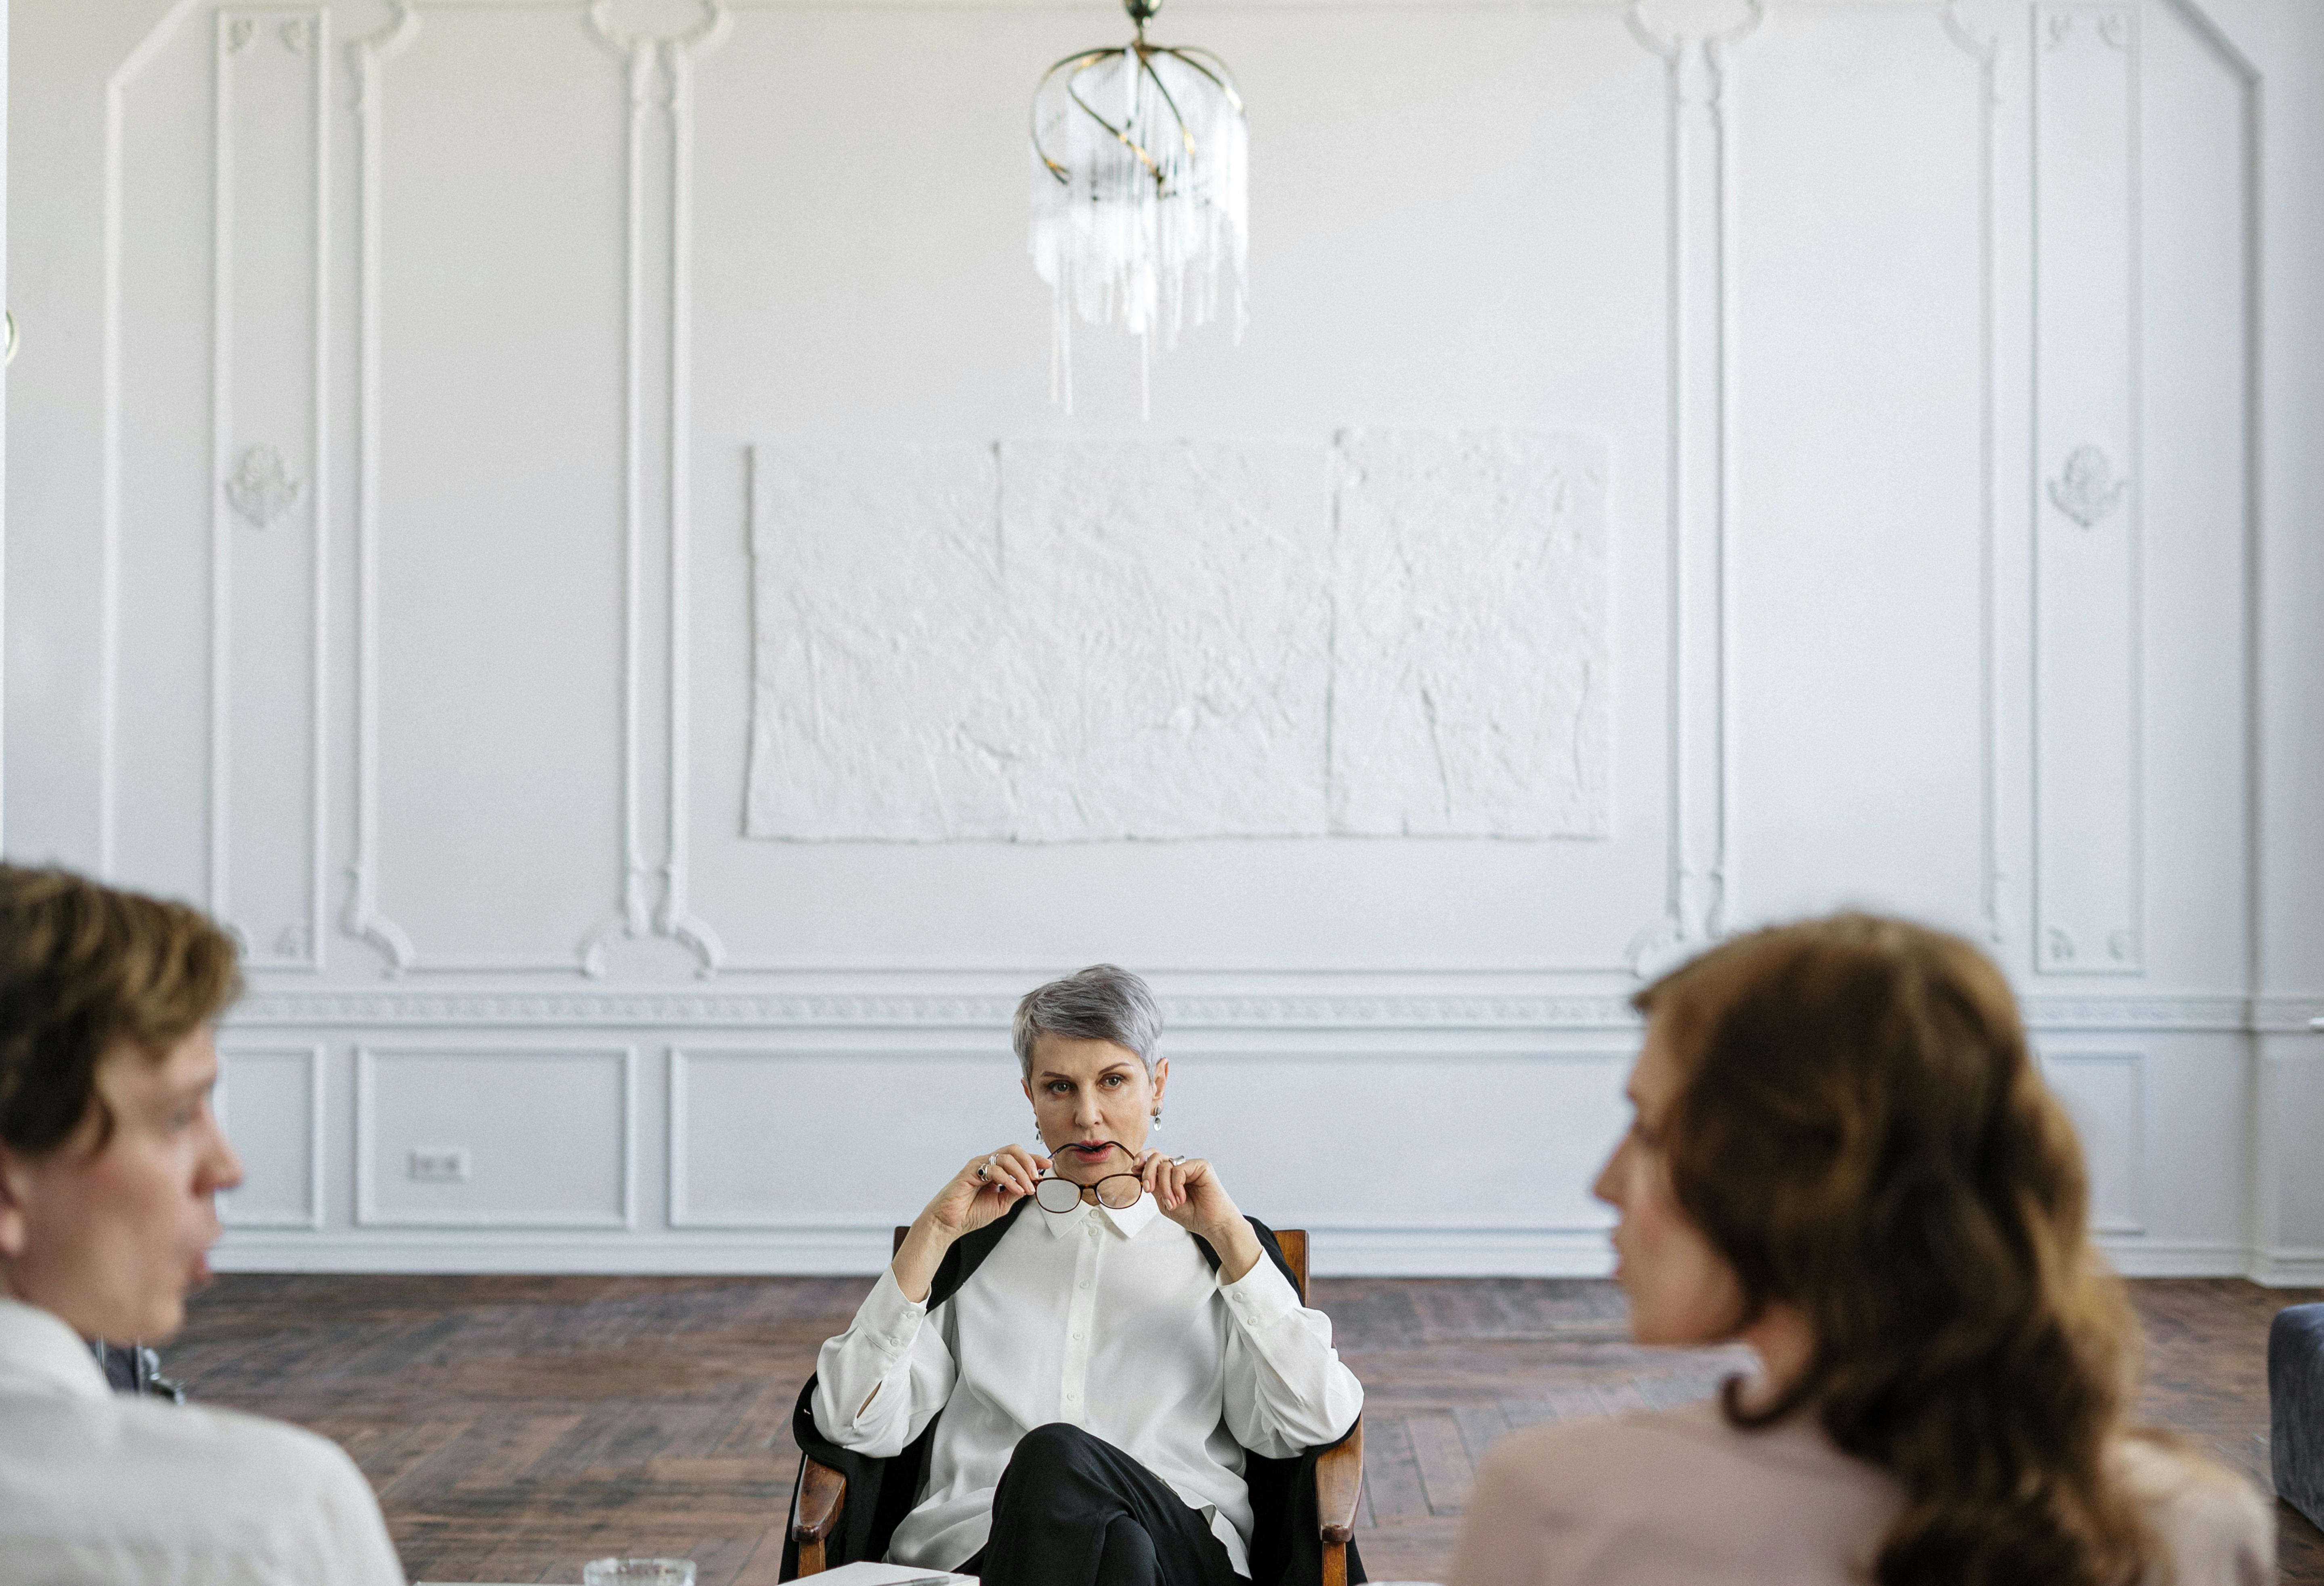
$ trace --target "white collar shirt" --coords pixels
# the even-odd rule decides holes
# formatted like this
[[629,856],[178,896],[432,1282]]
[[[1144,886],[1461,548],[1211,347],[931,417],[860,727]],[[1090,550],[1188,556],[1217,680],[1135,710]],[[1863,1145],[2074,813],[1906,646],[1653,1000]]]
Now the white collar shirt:
[[908,1301],[884,1271],[847,1331],[822,1347],[813,1409],[821,1432],[837,1444],[876,1458],[900,1454],[941,1411],[924,1486],[890,1542],[889,1560],[918,1567],[953,1569],[985,1545],[994,1490],[1019,1439],[1043,1424],[1071,1424],[1132,1455],[1206,1518],[1240,1573],[1246,1574],[1253,1511],[1242,1476],[1244,1452],[1285,1459],[1342,1437],[1360,1414],[1362,1387],[1332,1347],[1329,1319],[1301,1305],[1293,1286],[1264,1256],[1240,1280],[1222,1284],[1186,1230],[1165,1219],[1149,1195],[1120,1211],[1084,1203],[1062,1215],[1029,1206],[1019,1213],[968,1281],[935,1309]]
[[0,1580],[32,1586],[101,1581],[121,1586],[404,1586],[402,1573],[370,1487],[343,1451],[324,1438],[286,1424],[233,1412],[115,1394],[88,1345],[60,1317],[32,1306],[0,1298]]

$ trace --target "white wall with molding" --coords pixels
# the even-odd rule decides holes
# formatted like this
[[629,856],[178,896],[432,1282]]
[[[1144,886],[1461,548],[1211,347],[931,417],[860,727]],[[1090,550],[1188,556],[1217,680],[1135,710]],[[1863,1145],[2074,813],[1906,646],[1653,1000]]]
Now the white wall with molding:
[[[2100,1235],[2126,1270],[2324,1282],[2324,20],[2301,0],[1687,0],[1172,5],[1157,26],[1233,64],[1252,115],[1252,328],[1239,349],[1213,327],[1158,358],[1145,424],[1131,346],[1084,329],[1072,417],[1049,403],[1048,301],[1026,257],[1026,96],[1049,61],[1125,31],[1106,5],[368,0],[294,5],[14,0],[8,280],[26,339],[8,407],[5,849],[201,901],[243,934],[254,988],[226,1033],[225,1110],[250,1165],[220,1265],[282,1269],[868,1271],[928,1189],[971,1151],[1026,1132],[1004,1029],[1031,982],[1101,958],[1146,970],[1165,996],[1174,1071],[1167,1143],[1215,1155],[1256,1215],[1314,1230],[1319,1271],[1429,1274],[1602,1272],[1605,1220],[1585,1186],[1618,1127],[1637,978],[1751,923],[1849,904],[1912,912],[1986,941],[2018,981],[2047,1071],[2085,1132]],[[829,623],[928,631],[893,567],[848,575],[849,530],[925,504],[910,459],[1028,458],[1182,514],[1167,459],[1331,459],[1360,435],[1545,437],[1602,461],[1593,553],[1493,631],[1571,719],[1572,782],[1530,828],[1504,802],[1434,827],[1409,815],[1414,734],[1385,733],[1363,765],[1395,793],[1368,827],[1218,798],[1189,837],[1125,841],[1084,810],[973,830],[862,798],[820,827],[812,776],[761,805],[752,756],[803,728],[779,601],[821,598]],[[1289,535],[1250,558],[1205,518],[1187,601],[1251,585],[1291,631],[1344,593],[1322,541]],[[1473,522],[1462,478],[1419,468],[1395,510]],[[1281,733],[1214,764],[1328,766],[1287,707]],[[1167,830],[1203,795],[1138,778],[1135,830]],[[1011,653],[1032,654],[1110,586],[1090,574]],[[1410,603],[1452,584],[1386,557],[1362,577]],[[1462,679],[1485,716],[1534,696],[1484,667]],[[769,459],[838,457],[858,468],[771,482]],[[903,727],[829,738],[846,756],[896,755]],[[769,525],[806,501],[814,556]],[[1123,695],[1167,709],[1172,660]],[[1263,687],[1223,719],[1276,721]],[[852,713],[934,708],[925,689]]]

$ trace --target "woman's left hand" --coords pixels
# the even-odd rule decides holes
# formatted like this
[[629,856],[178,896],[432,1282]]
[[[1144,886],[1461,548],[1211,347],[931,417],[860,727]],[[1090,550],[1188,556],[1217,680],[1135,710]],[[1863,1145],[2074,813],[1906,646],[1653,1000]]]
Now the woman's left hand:
[[1234,1283],[1249,1273],[1263,1255],[1254,1231],[1220,1181],[1214,1167],[1204,1158],[1175,1158],[1150,1148],[1139,1157],[1138,1173],[1166,1218],[1207,1240],[1221,1257],[1220,1276],[1222,1282]]
[[1209,1160],[1201,1157],[1176,1158],[1151,1149],[1141,1154],[1136,1171],[1167,1218],[1192,1231],[1205,1234],[1243,1223],[1242,1217]]

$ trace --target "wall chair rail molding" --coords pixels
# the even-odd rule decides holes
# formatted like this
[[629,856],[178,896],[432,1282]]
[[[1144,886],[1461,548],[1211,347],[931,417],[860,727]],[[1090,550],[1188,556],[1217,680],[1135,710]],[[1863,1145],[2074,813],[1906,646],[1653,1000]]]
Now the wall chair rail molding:
[[[327,991],[268,988],[255,992],[237,1006],[229,1023],[235,1029],[496,1028],[546,1026],[628,1029],[721,1028],[946,1028],[1005,1034],[1015,1007],[1015,996],[899,993],[701,991],[463,991],[393,988]],[[1162,997],[1167,1028],[1212,1030],[1260,1029],[1635,1030],[1638,1023],[1625,995],[1520,996],[1351,993]],[[2309,1028],[2301,1019],[2316,1001],[2276,998],[2257,1006],[2244,995],[2073,997],[2043,994],[2024,999],[2028,1027],[2042,1031],[2140,1030],[2240,1034]]]
[[[332,992],[263,991],[239,1003],[231,1020],[235,1028],[516,1028],[553,1026],[629,1029],[713,1028],[944,1028],[991,1032],[1004,1042],[1017,998],[1011,996],[710,992],[445,992],[395,990]],[[1358,995],[1162,997],[1166,1021],[1176,1029],[1322,1029],[1628,1030],[1637,1023],[1625,997]]]
[[2242,996],[2180,996],[2158,995],[2079,996],[2037,992],[2022,998],[2028,1027],[2044,1031],[2099,1030],[2149,1030],[2249,1034],[2259,1028],[2251,999]]

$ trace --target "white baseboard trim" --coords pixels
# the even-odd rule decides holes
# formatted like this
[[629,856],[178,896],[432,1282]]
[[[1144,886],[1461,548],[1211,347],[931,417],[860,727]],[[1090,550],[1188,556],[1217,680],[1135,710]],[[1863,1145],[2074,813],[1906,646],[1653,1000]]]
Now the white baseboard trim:
[[2227,1241],[2180,1241],[2153,1240],[2136,1236],[2100,1236],[2097,1241],[2119,1274],[2128,1278],[2245,1276],[2250,1263],[2251,1252],[2245,1245]]
[[2281,1247],[2253,1251],[2246,1274],[2255,1283],[2272,1287],[2324,1287],[2324,1247]]
[[[867,1275],[886,1264],[891,1237],[885,1229],[833,1229],[636,1238],[570,1236],[551,1233],[382,1232],[309,1234],[284,1230],[235,1229],[212,1256],[218,1272],[312,1273]],[[1582,1229],[1432,1229],[1348,1228],[1312,1229],[1311,1263],[1316,1276],[1440,1277],[1601,1277],[1610,1273],[1613,1258],[1605,1233]],[[2161,1241],[2118,1236],[2099,1240],[2118,1272],[2128,1278],[2246,1276],[2268,1286],[2324,1286],[2324,1248],[2290,1247],[2261,1252],[2222,1241]]]
[[[854,1229],[641,1238],[440,1232],[421,1236],[384,1232],[308,1234],[235,1229],[212,1255],[212,1266],[219,1272],[300,1273],[868,1275],[882,1267],[890,1254],[889,1230]],[[1605,1276],[1613,1264],[1605,1234],[1591,1230],[1315,1229],[1311,1230],[1311,1266],[1316,1276]]]
[[889,1257],[890,1236],[885,1229],[794,1229],[753,1236],[676,1236],[668,1238],[561,1237],[554,1234],[438,1232],[426,1236],[338,1232],[310,1238],[269,1234],[232,1234],[212,1252],[211,1266],[218,1272],[487,1275],[849,1275],[875,1274]]
[[1500,1230],[1318,1229],[1311,1231],[1310,1261],[1315,1276],[1441,1277],[1604,1277],[1613,1270],[1613,1254],[1605,1231],[1577,1229]]

